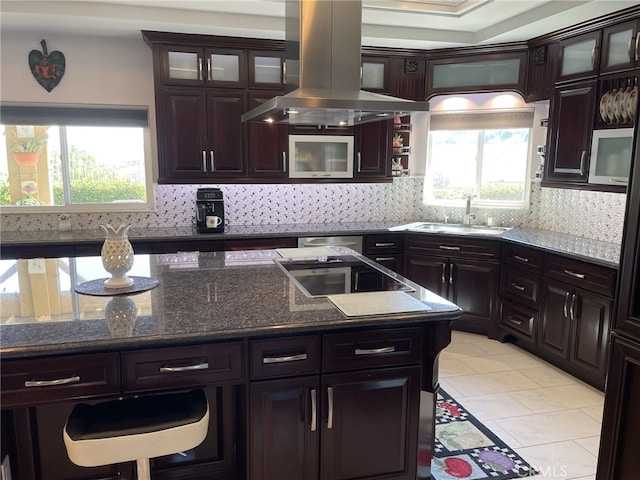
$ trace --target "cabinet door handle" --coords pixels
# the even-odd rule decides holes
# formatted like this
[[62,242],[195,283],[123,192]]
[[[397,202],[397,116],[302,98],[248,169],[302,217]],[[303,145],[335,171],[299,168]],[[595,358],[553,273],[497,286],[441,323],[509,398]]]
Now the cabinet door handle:
[[327,429],[332,429],[333,427],[333,415],[334,405],[333,390],[332,386],[327,388],[328,406],[328,407]]
[[282,84],[285,85],[286,85],[286,61],[283,61],[282,64]]
[[460,247],[454,246],[440,245],[439,248],[443,250],[458,251],[460,250]]
[[592,48],[591,61],[592,69],[595,69],[595,64],[594,64],[596,53],[596,46],[594,43],[594,45]]
[[575,310],[576,294],[572,294],[572,297],[569,311],[570,313],[570,318],[571,320],[575,320]]
[[565,269],[564,272],[565,273],[576,278],[583,279],[585,278],[585,274],[578,273],[571,271]]
[[442,284],[446,284],[446,264],[443,263],[442,266],[442,274],[441,281],[442,279]]
[[310,393],[311,405],[311,420],[310,429],[313,433],[317,430],[317,393],[316,389],[311,389]]
[[198,80],[202,80],[203,79],[202,70],[203,70],[202,59],[200,56],[198,59]]
[[525,257],[517,256],[519,255],[513,255],[513,259],[514,258],[519,261],[526,263],[530,262],[529,261],[529,259]]
[[637,31],[635,42],[635,53],[634,57],[635,61],[638,61],[640,58],[640,30],[638,33]]
[[210,150],[210,159],[211,171],[212,173],[215,172],[214,152],[213,150],[212,150]]
[[453,285],[453,265],[450,265],[449,270],[449,284],[452,285]]
[[511,283],[511,286],[516,289],[520,291],[525,291],[525,287],[514,283]]
[[518,320],[512,317],[513,316],[508,316],[507,319],[508,321],[517,325],[521,325],[522,324],[522,320]]
[[286,152],[284,151],[282,152],[283,168],[283,172],[287,173],[287,163]]
[[564,317],[567,318],[568,318],[568,300],[571,294],[569,293],[571,292],[566,292],[565,297],[563,308]]
[[204,370],[209,368],[209,364],[207,362],[203,362],[198,364],[192,365],[181,366],[171,367],[162,367],[159,369],[160,373],[174,373],[192,371],[200,370]]
[[395,346],[387,346],[385,347],[376,348],[370,349],[365,349],[355,348],[355,355],[371,355],[391,353],[395,352]]
[[357,172],[361,172],[361,152],[357,152]]
[[586,150],[583,150],[581,154],[580,161],[580,174],[583,175],[584,173],[584,166],[586,155]]
[[375,247],[391,247],[395,246],[395,243],[393,242],[376,242],[375,245]]
[[263,357],[263,364],[283,363],[299,361],[306,360],[308,357],[306,353],[302,353],[298,354],[288,355],[276,357]]
[[376,257],[375,260],[376,262],[383,261],[390,261],[394,260],[394,257]]
[[207,61],[207,80],[209,81],[213,80],[212,79],[211,71],[212,72],[211,58],[212,57],[208,56]]
[[202,164],[203,172],[207,172],[206,154],[206,152],[204,149],[202,152]]
[[39,380],[41,381],[33,380],[28,380],[24,382],[24,387],[28,388],[35,387],[41,387],[56,386],[72,384],[80,382],[80,376],[72,376],[72,377],[50,380]]

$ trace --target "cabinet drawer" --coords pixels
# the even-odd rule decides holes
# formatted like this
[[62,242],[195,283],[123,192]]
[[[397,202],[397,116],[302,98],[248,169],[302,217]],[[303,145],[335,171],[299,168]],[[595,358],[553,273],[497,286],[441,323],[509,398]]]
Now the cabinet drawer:
[[500,294],[533,308],[537,309],[539,303],[540,283],[540,276],[522,271],[513,267],[505,266],[501,269],[500,282]]
[[394,253],[399,254],[403,253],[404,242],[403,235],[395,235],[382,234],[378,235],[366,235],[364,241],[364,251],[365,255],[388,254]]
[[500,245],[499,241],[470,239],[444,235],[420,234],[408,234],[406,240],[406,252],[410,254],[425,255],[434,255],[482,260],[499,260]]
[[397,329],[331,334],[323,336],[323,371],[338,371],[355,369],[417,364],[421,363],[422,343],[422,332],[420,328],[409,328],[405,329]]
[[506,243],[502,247],[501,262],[514,266],[536,273],[542,273],[543,269],[543,252],[533,249],[510,244]]
[[240,342],[209,345],[154,349],[123,353],[122,357],[124,377],[124,389],[129,392],[191,386],[225,382],[238,382],[242,380],[242,371],[241,358],[242,346]]
[[537,321],[537,312],[522,306],[506,301],[500,300],[500,311],[498,323],[501,327],[533,345],[535,341],[535,328]]
[[550,256],[545,259],[545,276],[610,297],[613,297],[616,282],[617,270],[615,269],[580,261],[557,256]]
[[318,346],[319,338],[315,335],[289,338],[256,340],[250,342],[250,374],[253,379],[317,373],[319,369]]
[[33,405],[41,403],[62,400],[77,399],[90,396],[116,395],[120,393],[119,358],[118,353],[106,353],[104,354],[78,355],[50,358],[15,360],[6,360],[2,362],[2,377],[1,403],[3,408],[21,405]]

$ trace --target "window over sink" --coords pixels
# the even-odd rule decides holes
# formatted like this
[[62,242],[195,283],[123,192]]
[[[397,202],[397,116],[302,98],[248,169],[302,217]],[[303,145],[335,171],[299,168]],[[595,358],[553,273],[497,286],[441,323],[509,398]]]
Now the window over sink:
[[147,110],[131,108],[71,107],[1,105],[0,164],[0,204],[4,213],[29,211],[33,212],[134,211],[151,209],[153,195]]
[[489,111],[451,111],[431,114],[428,137],[427,163],[423,198],[425,205],[464,206],[466,197],[471,195],[475,205],[496,208],[523,208],[527,205],[530,186],[529,178],[533,120],[534,116],[533,109],[516,109]]

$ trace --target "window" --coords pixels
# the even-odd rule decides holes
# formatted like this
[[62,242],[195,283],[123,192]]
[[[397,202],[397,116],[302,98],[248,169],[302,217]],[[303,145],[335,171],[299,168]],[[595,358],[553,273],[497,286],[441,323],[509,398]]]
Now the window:
[[473,195],[475,205],[511,208],[522,208],[527,204],[529,192],[529,174],[530,140],[533,123],[533,110],[504,112],[467,112],[431,114],[428,143],[427,166],[424,189],[424,200],[425,204],[461,206],[467,195]]
[[137,211],[150,209],[152,196],[151,176],[147,111],[142,109],[132,109],[72,107],[39,107],[2,105],[0,109],[1,116],[0,159],[0,204],[3,208],[3,213],[31,211]]

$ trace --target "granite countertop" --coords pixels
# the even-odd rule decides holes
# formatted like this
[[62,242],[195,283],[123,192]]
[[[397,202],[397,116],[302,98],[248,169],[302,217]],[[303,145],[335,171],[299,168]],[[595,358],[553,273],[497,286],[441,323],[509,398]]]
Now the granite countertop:
[[[332,235],[358,235],[389,232],[390,227],[397,233],[403,231],[396,228],[411,222],[349,222],[343,223],[264,225],[243,225],[227,226],[224,233],[199,233],[191,227],[151,228],[138,229],[134,225],[129,232],[129,238],[133,241],[212,240],[222,240],[226,238],[262,238],[287,236],[294,237]],[[555,253],[563,254],[577,259],[584,260],[615,268],[619,265],[621,248],[619,244],[557,232],[534,229],[513,228],[498,236],[482,237],[517,243]],[[14,231],[2,232],[1,243],[8,246],[17,245],[76,244],[102,242],[105,233],[99,229],[95,230],[76,230],[65,232],[51,230],[18,232]],[[435,233],[424,232],[423,235],[432,235]]]
[[[5,285],[0,316],[0,353],[3,359],[46,355],[133,349],[243,338],[256,336],[365,326],[402,325],[454,319],[462,312],[457,306],[410,281],[404,280],[416,290],[409,294],[431,308],[428,312],[347,317],[326,298],[306,297],[273,261],[278,254],[273,249],[241,252],[195,252],[154,255],[137,255],[130,276],[153,277],[159,281],[157,288],[132,296],[104,296],[82,295],[74,292],[74,286],[85,282],[107,277],[99,257],[47,259],[47,295],[42,295],[43,289],[32,288],[33,280]],[[28,275],[27,261],[5,261],[16,266],[17,277]],[[396,274],[385,269],[392,277],[401,278]]]

